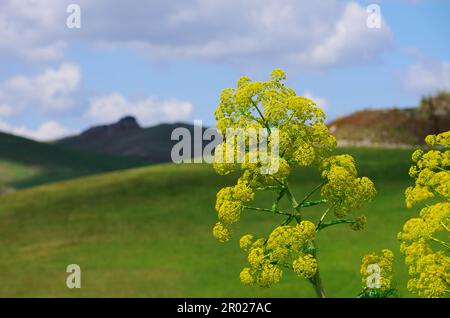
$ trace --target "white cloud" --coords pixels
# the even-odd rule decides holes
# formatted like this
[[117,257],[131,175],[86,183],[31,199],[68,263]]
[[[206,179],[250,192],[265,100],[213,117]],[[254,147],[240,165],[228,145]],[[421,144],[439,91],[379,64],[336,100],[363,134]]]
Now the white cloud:
[[426,94],[433,93],[438,90],[450,90],[450,61],[435,61],[422,59],[422,61],[417,62],[409,66],[403,77],[403,83],[406,89],[412,92],[420,94]]
[[114,122],[125,116],[130,115],[135,116],[141,124],[147,126],[155,124],[159,122],[171,122],[187,120],[190,118],[193,108],[192,102],[186,101],[181,101],[174,98],[165,99],[161,99],[154,97],[149,97],[138,100],[128,100],[123,96],[117,93],[113,93],[108,95],[92,98],[90,101],[90,106],[85,116],[93,122],[98,123],[107,123]]
[[379,58],[379,54],[390,47],[392,34],[385,21],[381,20],[381,28],[375,28],[371,29],[366,26],[367,15],[366,9],[355,3],[349,3],[346,7],[341,17],[334,26],[334,30],[320,42],[309,52],[299,54],[298,59],[303,63],[309,63],[320,67],[329,66],[340,64],[348,64],[358,62],[369,62]]
[[315,102],[317,106],[321,108],[323,111],[327,110],[328,103],[327,99],[323,98],[324,97],[315,96],[309,91],[305,91],[303,95],[305,97]]
[[45,70],[40,74],[31,76],[18,75],[11,78],[0,84],[0,116],[10,115],[34,108],[46,112],[62,112],[74,106],[74,102],[73,97],[78,88],[81,78],[81,73],[78,67],[73,64],[65,63],[55,69],[50,68]]
[[74,133],[74,132],[66,128],[59,123],[54,121],[49,121],[44,123],[35,130],[29,128],[25,126],[16,127],[4,122],[0,122],[0,131],[1,131],[28,138],[40,141],[50,141],[58,139]]
[[22,48],[18,50],[19,55],[23,56],[25,59],[35,61],[43,61],[48,62],[46,61],[62,60],[64,56],[63,50],[67,45],[66,43],[61,41],[62,42],[58,42],[46,45],[35,47],[28,47]]
[[61,59],[63,55],[63,50],[65,46],[61,33],[64,29],[65,17],[65,6],[64,1],[52,0],[1,0],[0,5],[0,54],[24,58],[28,60],[49,61]]
[[66,9],[71,0],[48,0],[21,2],[13,0],[4,0],[0,6],[0,54],[12,54],[31,59],[49,60],[61,58],[65,47],[80,40],[92,45],[107,47],[128,47],[155,60],[189,59],[201,62],[212,62],[247,65],[264,62],[273,64],[320,68],[353,63],[366,63],[377,59],[390,45],[392,38],[388,24],[384,20],[381,29],[369,29],[366,25],[367,12],[364,7],[353,1],[345,3],[335,0],[318,1],[300,0],[216,0],[152,1],[146,2],[139,0],[117,1],[105,0],[77,0],[81,8],[82,29],[72,30],[65,27]]
[[[136,29],[132,31],[134,35],[132,42],[122,38],[117,44],[130,46],[145,55],[158,59],[190,58],[195,60],[245,64],[266,61],[309,68],[320,68],[341,65],[371,62],[377,59],[382,52],[391,47],[392,35],[387,22],[382,20],[382,29],[369,29],[366,24],[367,14],[366,9],[353,1],[344,5],[334,1],[317,2],[292,0],[236,1],[227,0],[210,2],[200,1],[191,1],[185,6],[177,6],[166,8],[168,14],[155,17],[158,26],[162,26],[161,37],[151,31],[143,32]],[[114,45],[116,39],[110,38],[109,44]]]

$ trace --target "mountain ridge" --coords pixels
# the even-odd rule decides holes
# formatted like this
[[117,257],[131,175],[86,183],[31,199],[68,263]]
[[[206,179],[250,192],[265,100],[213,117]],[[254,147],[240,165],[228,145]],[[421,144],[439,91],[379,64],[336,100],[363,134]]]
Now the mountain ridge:
[[[126,116],[115,123],[107,125],[101,125],[92,127],[84,131],[78,135],[68,137],[55,141],[56,144],[69,148],[96,153],[103,154],[133,157],[146,160],[149,163],[162,163],[171,161],[171,153],[172,147],[179,141],[170,139],[174,129],[179,128],[186,128],[194,137],[194,125],[180,122],[172,123],[162,123],[154,126],[146,127],[140,126],[136,119],[131,116]],[[193,148],[193,137],[190,144]],[[203,147],[208,142],[203,141]],[[207,129],[202,128],[202,133]]]

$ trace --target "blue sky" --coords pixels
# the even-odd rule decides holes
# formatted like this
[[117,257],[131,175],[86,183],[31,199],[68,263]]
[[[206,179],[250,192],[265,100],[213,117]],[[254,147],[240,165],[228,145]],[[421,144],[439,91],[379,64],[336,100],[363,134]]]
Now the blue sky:
[[[241,1],[237,0],[129,1],[4,0],[0,5],[0,130],[40,140],[48,140],[79,132],[93,125],[113,122],[128,114],[134,115],[145,126],[166,122],[202,120],[207,125],[214,125],[213,113],[222,88],[233,86],[240,75],[248,75],[255,79],[266,79],[271,69],[281,66],[288,75],[287,83],[301,95],[309,96],[325,109],[329,120],[363,108],[404,107],[417,105],[421,95],[432,93],[439,89],[450,89],[450,1],[341,1],[255,0]],[[82,28],[68,29],[66,7],[71,3],[79,4]],[[367,21],[369,14],[366,9],[369,4],[378,4],[381,11],[381,28],[368,28]]]

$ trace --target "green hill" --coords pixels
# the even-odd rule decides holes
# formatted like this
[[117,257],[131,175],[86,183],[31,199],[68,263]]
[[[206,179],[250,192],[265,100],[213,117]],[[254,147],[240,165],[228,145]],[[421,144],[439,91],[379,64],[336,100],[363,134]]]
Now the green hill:
[[61,146],[52,144],[42,143],[0,132],[0,192],[5,192],[13,188],[21,188],[44,183],[109,171],[139,166],[146,163],[142,160],[103,155],[92,154],[76,150],[67,149]]
[[[81,296],[130,296],[143,297],[186,296],[199,297],[268,296],[313,297],[314,293],[306,282],[287,272],[281,284],[269,289],[241,286],[238,275],[247,260],[237,245],[240,235],[251,232],[257,235],[267,235],[269,229],[281,220],[256,212],[246,212],[236,229],[232,241],[224,245],[217,243],[211,235],[211,228],[217,218],[214,211],[215,193],[222,187],[236,182],[234,176],[222,177],[215,175],[209,165],[177,165],[167,164],[110,173],[31,188],[0,196],[0,296]],[[405,220],[415,213],[404,208],[403,190],[410,182],[407,175],[410,159],[410,150],[351,149],[345,150],[356,157],[361,174],[372,177],[379,191],[376,200],[361,211],[369,217],[369,227],[363,232],[353,232],[345,225],[333,227],[323,231],[318,242],[320,264],[327,293],[332,296],[353,296],[360,291],[359,267],[361,258],[365,253],[389,247],[396,253],[395,278],[402,296],[410,296],[405,290],[406,270],[398,250],[396,235]],[[294,171],[292,183],[295,192],[300,196],[318,183],[318,172],[314,168]],[[82,289],[70,290],[66,287],[66,266],[73,263],[80,264],[82,271]],[[257,196],[258,204],[270,205],[271,197]],[[316,207],[311,207],[306,212],[314,218],[320,217]]]

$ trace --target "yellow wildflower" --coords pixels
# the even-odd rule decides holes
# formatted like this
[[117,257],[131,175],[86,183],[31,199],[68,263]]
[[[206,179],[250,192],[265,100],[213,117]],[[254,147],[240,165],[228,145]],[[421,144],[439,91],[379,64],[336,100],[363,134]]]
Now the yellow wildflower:
[[212,230],[213,234],[214,237],[220,242],[225,242],[229,240],[231,236],[231,230],[224,226],[222,223],[218,222],[219,223],[216,223]]

